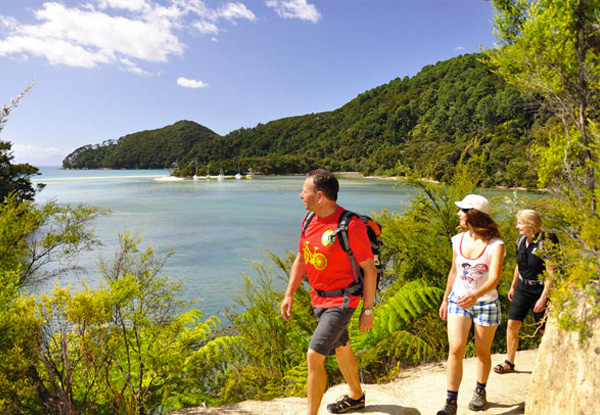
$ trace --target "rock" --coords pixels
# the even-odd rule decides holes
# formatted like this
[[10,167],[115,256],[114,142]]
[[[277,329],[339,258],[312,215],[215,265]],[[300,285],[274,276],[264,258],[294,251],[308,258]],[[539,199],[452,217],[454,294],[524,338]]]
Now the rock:
[[[591,336],[581,343],[578,331],[565,331],[559,328],[555,318],[550,317],[547,326],[538,354],[538,360],[535,367],[526,404],[526,415],[561,415],[600,414],[600,319],[595,319],[592,323]],[[584,313],[589,310],[590,305],[580,298],[578,313]]]

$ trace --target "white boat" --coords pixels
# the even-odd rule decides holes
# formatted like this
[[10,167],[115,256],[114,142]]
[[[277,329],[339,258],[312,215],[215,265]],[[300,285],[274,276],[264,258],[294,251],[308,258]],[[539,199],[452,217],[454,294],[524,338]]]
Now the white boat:
[[221,165],[219,174],[217,178],[219,180],[223,180],[225,177],[222,167]]
[[193,177],[193,180],[197,180],[200,179],[200,176],[198,176],[198,172],[197,161],[194,162],[195,168],[195,173]]
[[241,173],[237,173],[235,176],[236,181],[237,180],[240,180],[242,177]]

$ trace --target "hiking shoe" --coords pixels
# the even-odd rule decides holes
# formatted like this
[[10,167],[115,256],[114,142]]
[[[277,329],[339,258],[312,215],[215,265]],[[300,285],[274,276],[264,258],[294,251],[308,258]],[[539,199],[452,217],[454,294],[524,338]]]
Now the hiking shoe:
[[327,410],[331,413],[336,414],[340,414],[345,413],[351,410],[356,410],[365,408],[365,396],[364,392],[362,397],[356,400],[351,398],[347,395],[345,395],[338,400],[337,402],[327,405]]
[[482,389],[476,388],[474,392],[473,396],[468,406],[470,410],[474,411],[478,411],[484,409],[487,404],[486,394],[486,390]]
[[447,400],[445,405],[443,409],[439,411],[438,411],[436,415],[456,415],[457,413],[457,401],[455,400]]

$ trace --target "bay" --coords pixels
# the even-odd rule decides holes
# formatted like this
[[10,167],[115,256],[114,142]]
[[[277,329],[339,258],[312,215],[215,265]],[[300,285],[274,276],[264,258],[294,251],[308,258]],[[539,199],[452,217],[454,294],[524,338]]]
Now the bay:
[[[100,280],[97,262],[100,255],[106,259],[112,258],[117,248],[119,231],[141,232],[145,244],[153,246],[159,253],[175,247],[175,253],[167,262],[164,270],[166,274],[184,280],[184,296],[207,315],[216,314],[232,304],[234,296],[241,293],[244,274],[253,279],[255,273],[249,261],[266,261],[265,254],[268,250],[282,256],[288,250],[296,251],[300,230],[300,223],[305,213],[299,194],[304,180],[304,176],[274,176],[237,180],[166,180],[167,170],[62,170],[57,167],[42,167],[34,181],[45,183],[46,187],[35,199],[39,204],[52,200],[62,205],[85,204],[110,209],[110,215],[95,220],[92,225],[103,245],[80,255],[78,261],[86,271],[80,274],[60,277],[60,285],[72,284],[75,289],[84,282],[91,287],[97,286]],[[339,204],[350,210],[368,214],[386,209],[392,212],[403,212],[416,193],[414,187],[390,181],[340,178]],[[55,282],[40,288],[47,291]]]

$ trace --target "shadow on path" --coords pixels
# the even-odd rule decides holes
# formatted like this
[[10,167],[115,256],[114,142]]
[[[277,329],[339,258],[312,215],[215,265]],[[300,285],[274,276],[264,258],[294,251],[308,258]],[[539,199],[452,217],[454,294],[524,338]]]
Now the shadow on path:
[[489,404],[488,402],[488,408],[512,408],[505,412],[498,413],[498,415],[524,415],[525,403],[523,402],[516,404],[509,405],[494,403],[490,402]]
[[421,415],[421,413],[415,408],[404,407],[399,405],[368,405],[359,412],[361,413],[382,413],[392,415]]

